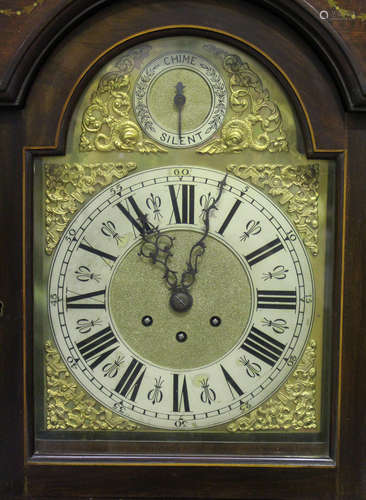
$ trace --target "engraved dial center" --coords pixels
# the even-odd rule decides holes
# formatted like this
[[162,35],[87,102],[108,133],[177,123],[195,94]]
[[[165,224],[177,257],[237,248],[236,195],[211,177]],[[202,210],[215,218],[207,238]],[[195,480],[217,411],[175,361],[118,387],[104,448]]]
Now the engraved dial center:
[[[110,313],[117,332],[122,339],[136,355],[158,366],[174,369],[192,369],[215,362],[230,351],[239,341],[251,316],[252,302],[252,290],[247,273],[239,258],[224,244],[209,235],[205,255],[201,262],[196,281],[190,290],[178,289],[173,295],[162,279],[162,268],[149,262],[142,262],[138,254],[139,246],[133,247],[119,263],[111,280],[109,298]],[[184,269],[190,248],[200,234],[198,231],[176,230],[165,233],[175,237],[173,263],[178,270]],[[147,328],[140,322],[143,316],[151,316],[154,322]],[[214,316],[221,317],[221,326],[213,329],[210,319]],[[185,342],[177,342],[176,333],[184,331],[187,337]],[[224,288],[226,297],[221,294]]]

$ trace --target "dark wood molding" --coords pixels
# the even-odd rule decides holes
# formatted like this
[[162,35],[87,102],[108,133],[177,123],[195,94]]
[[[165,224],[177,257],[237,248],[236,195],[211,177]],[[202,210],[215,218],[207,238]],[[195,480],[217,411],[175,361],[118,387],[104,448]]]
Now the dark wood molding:
[[[341,37],[331,25],[322,21],[317,12],[302,0],[249,0],[245,2],[241,0],[233,3],[251,3],[262,6],[264,10],[269,10],[301,34],[317,52],[336,81],[343,98],[346,110],[366,110],[366,80],[362,75],[356,58]],[[38,28],[28,35],[21,47],[16,52],[11,65],[2,77],[0,84],[0,105],[13,106],[22,106],[33,78],[44,59],[52,49],[68,32],[76,27],[91,14],[102,9],[107,5],[114,2],[110,0],[76,0],[60,7],[52,18],[40,24]],[[154,1],[145,2],[146,7]]]
[[[149,0],[149,18],[145,19],[139,2],[132,0],[126,9],[114,3],[80,23],[79,28],[69,32],[62,44],[58,44],[45,60],[29,90],[26,115],[37,113],[43,116],[51,110],[55,118],[52,125],[43,126],[43,121],[36,129],[28,127],[27,145],[38,146],[57,146],[56,154],[64,149],[65,140],[64,133],[76,98],[99,64],[91,66],[99,55],[132,34],[173,25],[189,25],[206,26],[213,30],[209,36],[219,38],[221,32],[229,32],[245,40],[243,47],[265,63],[286,88],[298,113],[306,143],[306,150],[309,156],[321,155],[320,150],[342,150],[345,146],[343,105],[339,94],[322,61],[314,50],[306,44],[296,31],[270,13],[265,16],[264,11],[251,3],[233,0],[223,4],[217,0],[203,0],[197,3],[187,0],[174,4],[170,2]],[[60,68],[63,76],[57,80],[57,92],[49,92],[49,83]],[[77,62],[67,60],[67,47],[73,47],[77,56]],[[82,73],[83,77],[70,99],[69,94],[75,82],[80,78]],[[279,71],[264,54],[268,54],[281,67]],[[334,109],[331,121],[327,120],[328,108]],[[104,56],[105,61],[115,53],[116,48]],[[63,113],[58,136],[57,121]],[[312,93],[307,90],[309,85],[318,89]],[[34,108],[33,103],[38,101],[41,107]],[[176,27],[170,33],[183,31]],[[145,33],[143,40],[153,35]],[[63,115],[64,105],[67,100],[68,105]],[[293,87],[297,89],[299,96],[295,95]],[[237,8],[240,15],[234,16]],[[138,43],[140,39],[128,43]],[[99,41],[92,40],[95,35]]]
[[[69,89],[66,85],[63,89],[65,98],[67,97],[66,107],[63,100],[58,99],[53,108],[54,115],[59,118],[56,136],[56,119],[55,123],[55,137],[50,135],[42,141],[48,149],[50,145],[52,150],[42,148],[32,151],[32,155],[61,155],[65,153],[68,128],[76,103],[95,73],[112,58],[131,44],[139,43],[160,36],[171,36],[179,34],[191,34],[221,40],[228,43],[235,43],[242,49],[267,66],[283,86],[296,110],[299,121],[302,129],[306,153],[309,158],[337,158],[340,152],[345,146],[344,125],[340,106],[337,107],[338,113],[334,116],[332,125],[318,119],[322,116],[317,116],[317,106],[307,109],[309,102],[303,102],[301,93],[297,95],[294,89],[294,83],[283,73],[262,53],[249,45],[234,39],[218,31],[196,27],[163,27],[145,33],[137,38],[107,49],[103,56],[99,58],[81,75],[74,73],[74,79],[80,78],[77,85],[73,89],[72,93],[67,96]],[[329,96],[336,94],[330,85],[322,94],[322,101],[333,108],[338,98],[333,99]],[[309,57],[303,61],[304,67],[309,68],[312,63]],[[307,91],[312,88],[312,81],[306,83]],[[316,94],[315,88],[308,93],[312,95]],[[61,88],[64,82],[59,82]],[[27,142],[32,145],[37,142]],[[300,92],[305,88],[299,88]]]
[[[116,498],[220,498],[345,500],[363,498],[366,493],[366,435],[365,431],[366,367],[366,310],[365,225],[366,171],[363,164],[366,153],[366,84],[354,58],[331,25],[322,23],[304,0],[182,0],[178,2],[163,0],[119,0],[75,0],[65,3],[47,23],[40,24],[15,55],[0,91],[1,164],[0,203],[0,299],[5,301],[5,316],[0,321],[0,370],[0,392],[6,402],[1,409],[0,490],[1,498]],[[23,365],[22,354],[23,291],[22,270],[22,147],[51,147],[46,154],[61,154],[65,147],[69,119],[80,94],[100,64],[113,55],[113,50],[87,71],[88,66],[104,51],[130,34],[173,23],[180,24],[201,24],[216,30],[231,31],[268,54],[288,74],[288,79],[263,55],[254,48],[248,50],[261,59],[285,87],[297,111],[304,133],[306,151],[310,157],[330,157],[338,159],[337,224],[337,246],[335,258],[334,302],[336,306],[333,317],[336,336],[343,315],[344,329],[342,343],[332,342],[334,350],[341,349],[341,379],[342,387],[340,412],[333,415],[331,433],[334,437],[340,429],[331,456],[336,458],[336,467],[329,463],[319,467],[218,467],[117,466],[37,464],[37,457],[24,461],[23,442],[27,437],[24,427]],[[337,381],[339,365],[337,351],[333,357],[331,398],[333,410],[337,408],[339,394]],[[342,297],[342,240],[344,233],[346,238],[344,278],[344,293]],[[26,227],[31,225],[31,202],[25,209]],[[348,155],[345,192],[343,158]],[[24,182],[27,194],[31,193],[31,177]],[[73,86],[83,72],[84,77],[70,95]],[[298,90],[301,101],[290,85]],[[38,153],[33,150],[29,157]]]
[[45,20],[41,21],[37,29],[28,34],[21,47],[17,48],[11,63],[4,75],[1,75],[0,86],[0,106],[23,107],[28,91],[33,79],[44,60],[55,45],[65,36],[68,31],[77,26],[82,19],[85,19],[93,12],[109,3],[112,0],[96,0],[92,1],[84,0],[78,0],[67,4],[61,4],[61,8],[55,12],[54,16],[50,19],[45,15]]
[[299,31],[319,55],[332,75],[336,82],[344,100],[345,108],[349,111],[366,111],[366,80],[361,71],[356,58],[350,49],[338,33],[330,23],[326,23],[321,20],[317,11],[306,2],[302,0],[259,0],[260,4],[265,6],[274,11]]

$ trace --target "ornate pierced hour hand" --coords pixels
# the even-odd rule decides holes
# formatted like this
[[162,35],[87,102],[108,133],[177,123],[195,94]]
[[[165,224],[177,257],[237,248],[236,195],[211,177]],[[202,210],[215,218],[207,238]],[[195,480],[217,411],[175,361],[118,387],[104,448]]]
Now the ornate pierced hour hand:
[[[193,299],[188,289],[193,285],[198,271],[198,259],[204,255],[206,248],[205,240],[208,236],[209,230],[210,215],[212,211],[217,209],[217,204],[222,195],[223,189],[226,182],[227,174],[219,184],[219,192],[217,196],[207,208],[203,209],[204,217],[204,234],[192,247],[190,251],[186,269],[182,273],[180,281],[178,283],[178,273],[169,267],[169,258],[173,256],[171,250],[174,244],[174,238],[166,234],[161,233],[158,226],[153,226],[149,223],[146,215],[140,215],[141,227],[145,228],[142,233],[143,240],[141,244],[139,255],[151,260],[153,264],[158,263],[162,264],[164,271],[163,277],[172,293],[170,300],[171,307],[176,311],[183,312],[188,310],[193,305]],[[149,231],[145,230],[147,226],[151,229]]]
[[[163,278],[166,282],[170,290],[176,289],[178,283],[177,272],[169,268],[168,261],[173,255],[170,250],[173,246],[174,238],[169,235],[161,233],[158,226],[152,226],[150,231],[143,230],[142,235],[143,240],[140,247],[139,256],[142,256],[151,260],[153,264],[159,263],[163,266],[164,270]],[[147,215],[143,215],[138,219],[140,219],[144,228],[147,221]]]

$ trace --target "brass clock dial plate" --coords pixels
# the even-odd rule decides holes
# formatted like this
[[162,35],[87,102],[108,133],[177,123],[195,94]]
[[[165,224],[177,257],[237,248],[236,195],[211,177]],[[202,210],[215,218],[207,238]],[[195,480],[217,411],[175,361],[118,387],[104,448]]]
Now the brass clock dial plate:
[[[221,197],[210,220],[210,237],[206,244],[209,249],[190,292],[194,303],[188,311],[176,312],[169,305],[169,294],[162,276],[164,269],[139,255],[137,249],[144,228],[140,215],[145,208],[149,213],[149,200],[155,199],[158,212],[151,210],[146,219],[158,216],[161,234],[177,235],[169,257],[174,264],[175,247],[180,246],[180,255],[189,255],[192,240],[199,239],[203,224],[201,216],[205,203],[219,190],[223,175],[210,169],[189,167],[189,175],[177,176],[173,165],[133,175],[108,187],[90,201],[71,222],[54,255],[49,282],[49,314],[55,340],[65,361],[74,367],[73,374],[86,390],[110,409],[143,424],[169,429],[197,429],[224,423],[261,404],[286,380],[302,353],[311,330],[315,300],[312,273],[302,242],[292,224],[264,194],[238,179],[226,177]],[[146,317],[150,318],[151,324],[144,324]]]
[[[261,63],[236,47],[205,37],[177,36],[144,41],[114,56],[90,81],[76,105],[69,129],[65,157],[44,157],[35,161],[35,208],[35,233],[44,235],[35,241],[35,310],[36,330],[42,332],[38,346],[53,339],[66,366],[89,405],[101,405],[93,421],[85,413],[80,430],[100,430],[100,417],[116,422],[111,429],[132,428],[152,439],[154,431],[198,431],[210,434],[255,431],[319,432],[322,417],[322,353],[324,337],[325,306],[326,252],[327,233],[331,234],[328,200],[331,161],[309,161],[302,151],[301,132],[294,110],[278,81]],[[62,372],[56,382],[52,362],[45,375],[45,415],[40,404],[36,409],[39,422],[45,421],[48,430],[68,429],[75,416],[69,401],[80,397],[64,393]],[[152,243],[161,261],[164,244],[171,245],[167,266],[152,261],[143,245],[144,237]],[[189,264],[197,267],[191,285],[181,286]],[[204,248],[200,257],[189,257],[193,247],[202,239]],[[164,276],[169,271],[177,274],[176,289]],[[46,360],[39,354],[39,367],[51,357],[47,348]],[[217,198],[217,203],[205,220],[205,213]],[[57,404],[64,408],[64,416],[59,412]],[[48,296],[44,291],[49,282]]]

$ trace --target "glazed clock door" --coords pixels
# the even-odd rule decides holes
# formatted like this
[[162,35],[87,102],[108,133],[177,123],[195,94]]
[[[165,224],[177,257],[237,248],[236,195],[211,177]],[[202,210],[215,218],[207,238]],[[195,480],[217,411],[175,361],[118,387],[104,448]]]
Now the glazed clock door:
[[[361,133],[366,126],[356,97],[351,72],[335,39],[299,2],[267,2],[152,1],[144,7],[135,2],[72,2],[33,42],[42,59],[30,66],[13,109],[1,115],[5,156],[4,175],[7,242],[5,274],[22,315],[12,306],[15,336],[9,328],[5,345],[5,373],[13,376],[2,416],[15,422],[18,438],[10,431],[4,442],[11,452],[3,470],[26,489],[10,486],[21,498],[72,497],[115,498],[362,498],[360,452],[345,423],[352,422],[362,444],[360,400],[362,307],[357,307],[358,287],[362,277],[362,172],[359,165],[364,144]],[[7,301],[0,296],[0,315],[7,312]]]
[[[147,451],[154,453],[154,440],[163,439],[172,452],[176,438],[188,452],[192,438],[205,449],[215,444],[217,454],[229,445],[243,461],[254,439],[261,441],[270,457],[275,442],[287,435],[287,454],[300,439],[304,456],[327,452],[328,375],[322,355],[329,343],[327,302],[331,299],[324,283],[334,280],[327,262],[334,239],[334,162],[327,160],[309,160],[303,152],[300,123],[286,94],[269,70],[242,49],[200,33],[179,36],[165,30],[143,42],[137,35],[131,47],[120,46],[116,54],[107,58],[83,91],[74,108],[67,136],[65,156],[43,154],[33,159],[36,257],[34,264],[35,289],[34,318],[38,333],[35,355],[37,369],[36,438],[43,452],[53,453],[58,439],[67,448],[85,432],[80,448],[90,451],[94,445],[94,432],[110,431],[102,437],[121,453],[125,445],[130,453],[138,435]],[[312,448],[313,439],[321,441]]]

